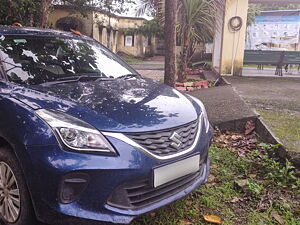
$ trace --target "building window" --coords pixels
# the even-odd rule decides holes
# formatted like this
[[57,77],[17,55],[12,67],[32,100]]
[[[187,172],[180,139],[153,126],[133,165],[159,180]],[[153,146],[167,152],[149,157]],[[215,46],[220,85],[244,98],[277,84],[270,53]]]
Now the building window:
[[144,37],[144,47],[148,47],[149,45],[149,39],[151,38],[147,37]]
[[132,35],[128,35],[124,36],[124,45],[128,47],[130,47],[134,46],[134,36]]

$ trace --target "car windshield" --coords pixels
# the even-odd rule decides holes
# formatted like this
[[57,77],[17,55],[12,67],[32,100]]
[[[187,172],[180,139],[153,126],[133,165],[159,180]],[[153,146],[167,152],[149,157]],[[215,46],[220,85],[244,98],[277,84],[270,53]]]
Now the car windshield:
[[33,85],[37,85],[50,82],[79,78],[85,76],[113,79],[138,74],[114,54],[104,47],[95,41],[80,39],[74,39],[59,37],[43,37],[21,36],[17,35],[15,36],[4,36],[0,37],[0,54],[1,60],[0,65],[2,64],[10,81],[21,84]]

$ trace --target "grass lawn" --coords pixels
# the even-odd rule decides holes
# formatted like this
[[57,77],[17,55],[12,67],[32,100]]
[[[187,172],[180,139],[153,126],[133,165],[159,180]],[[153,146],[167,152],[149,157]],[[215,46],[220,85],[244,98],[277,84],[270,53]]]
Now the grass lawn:
[[209,224],[203,220],[203,215],[215,215],[223,218],[223,224],[245,224],[262,225],[275,224],[300,225],[300,180],[295,178],[289,164],[284,166],[263,154],[264,150],[254,151],[247,155],[242,157],[238,156],[237,152],[226,147],[218,147],[214,144],[210,151],[210,155],[212,159],[211,174],[208,183],[192,193],[185,198],[161,209],[143,216],[134,221],[132,225],[194,225]]
[[284,146],[288,149],[292,151],[300,151],[300,113],[281,110],[282,111],[267,110],[263,110],[261,109],[256,111],[260,114],[262,118],[266,123],[273,131],[278,138],[282,141]]
[[132,64],[143,62],[143,60],[142,59],[129,56],[122,56],[122,59],[127,62],[127,63]]
[[[259,66],[255,65],[251,65],[245,64],[244,67],[252,68],[256,68]],[[267,68],[276,69],[276,66],[268,65],[264,65],[264,68]]]

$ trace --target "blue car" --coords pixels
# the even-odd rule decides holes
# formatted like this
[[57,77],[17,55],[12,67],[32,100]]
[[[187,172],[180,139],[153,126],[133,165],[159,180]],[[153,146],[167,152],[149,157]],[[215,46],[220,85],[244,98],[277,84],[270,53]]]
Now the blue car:
[[109,50],[94,40],[78,33],[8,26],[0,26],[0,217],[5,225],[34,225],[39,221],[50,224],[83,224],[107,222],[128,224],[138,216],[166,205],[185,196],[207,180],[209,168],[208,150],[212,136],[212,132],[205,109],[201,101],[155,81],[142,77],[133,69]]

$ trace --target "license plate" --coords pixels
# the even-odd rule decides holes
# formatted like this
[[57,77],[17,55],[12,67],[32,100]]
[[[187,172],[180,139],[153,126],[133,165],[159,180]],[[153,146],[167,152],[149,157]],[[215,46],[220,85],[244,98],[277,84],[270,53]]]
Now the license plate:
[[154,178],[154,187],[157,187],[187,175],[190,174],[197,172],[200,170],[200,155],[198,155],[179,161],[175,163],[170,164],[166,166],[160,167],[153,170]]

